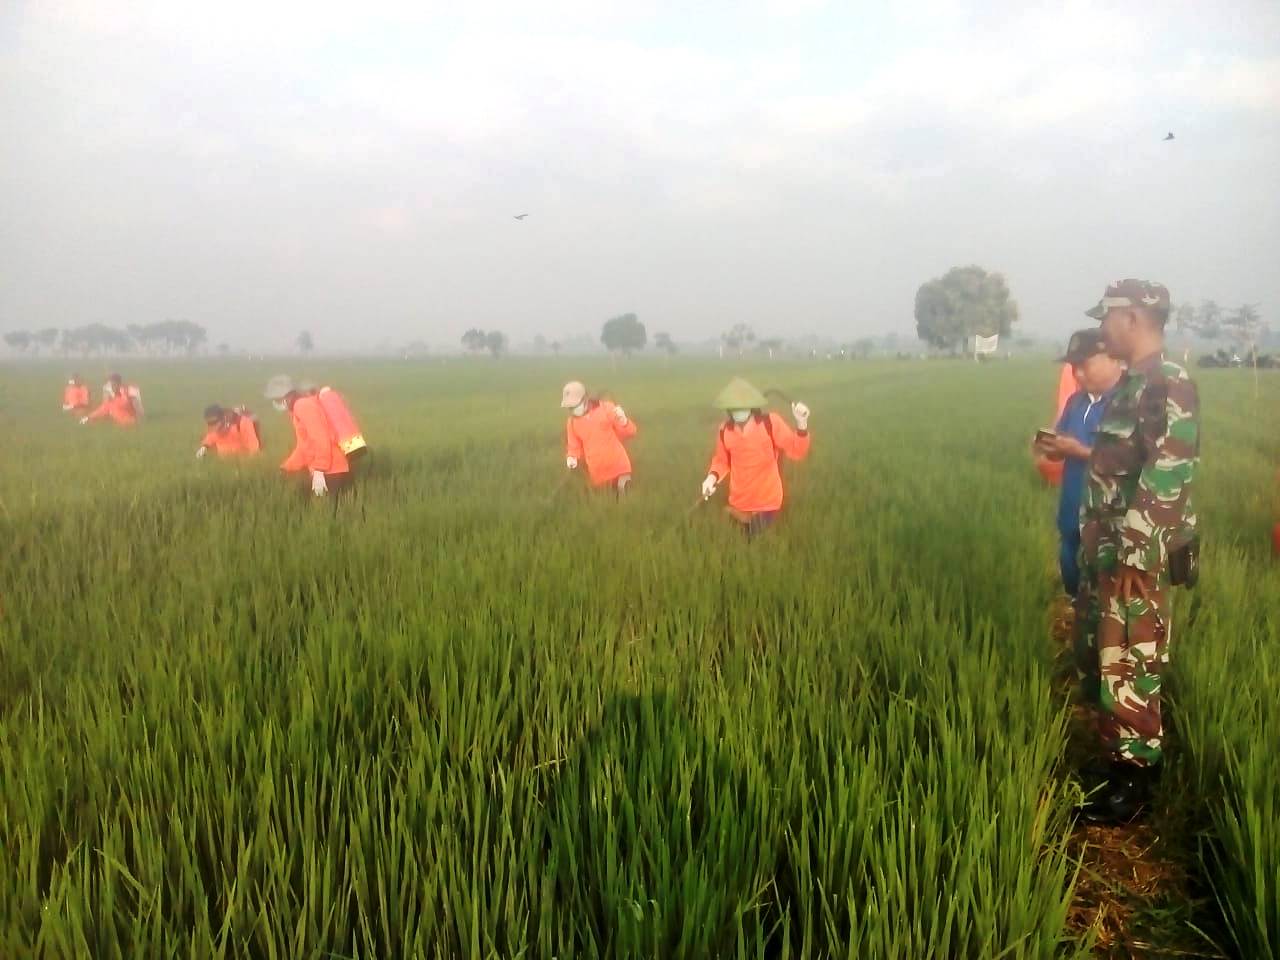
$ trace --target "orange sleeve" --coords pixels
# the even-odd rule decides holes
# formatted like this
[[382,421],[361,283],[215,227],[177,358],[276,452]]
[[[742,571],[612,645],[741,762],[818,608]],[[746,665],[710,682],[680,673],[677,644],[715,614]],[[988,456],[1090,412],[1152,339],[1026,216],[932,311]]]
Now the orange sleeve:
[[212,448],[216,446],[217,436],[216,430],[212,429],[206,433],[201,442],[201,446],[207,448]]
[[610,412],[614,416],[613,427],[616,435],[623,440],[628,439],[635,436],[638,429],[634,420],[629,417],[626,424],[619,424],[616,418],[616,413]]
[[288,457],[282,463],[280,469],[286,472],[296,472],[304,469],[305,463],[305,458],[302,445],[298,443]]
[[104,400],[101,404],[87,415],[89,420],[97,420],[102,419],[110,415],[112,400]]
[[574,428],[575,422],[574,418],[570,417],[566,424],[566,455],[578,459],[582,459],[583,455],[583,446],[582,442]]
[[291,417],[295,431],[295,446],[293,450],[281,465],[281,469],[286,472],[295,472],[306,468],[306,445],[305,428],[297,416],[291,412]]
[[304,465],[307,469],[329,472],[333,469],[332,456],[333,446],[329,422],[318,400],[307,398],[310,402],[301,401],[295,407],[295,413],[299,413],[305,431],[300,438],[304,451]]
[[724,441],[724,427],[717,432],[716,446],[707,472],[716,476],[718,481],[727,477],[730,471],[730,461],[728,451]]
[[1069,398],[1080,388],[1076,382],[1072,366],[1064,363],[1060,373],[1055,420],[1061,417]]
[[261,446],[257,432],[256,425],[250,417],[241,416],[238,426],[242,447],[246,452],[253,453],[260,452]]
[[777,413],[770,413],[773,430],[773,439],[775,447],[782,452],[790,459],[797,461],[804,460],[810,450],[810,437],[808,431],[803,434],[796,433]]

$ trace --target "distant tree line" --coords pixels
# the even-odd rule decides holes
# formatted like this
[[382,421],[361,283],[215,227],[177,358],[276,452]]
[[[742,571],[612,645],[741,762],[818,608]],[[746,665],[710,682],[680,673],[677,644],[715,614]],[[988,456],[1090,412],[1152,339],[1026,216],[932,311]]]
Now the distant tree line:
[[207,344],[207,331],[201,325],[186,321],[166,321],[152,324],[131,324],[122,329],[96,323],[80,327],[63,329],[51,327],[33,331],[10,331],[3,335],[4,342],[13,350],[37,356],[42,352],[81,355],[116,354],[138,352],[156,355],[189,355],[199,351]]
[[1190,303],[1182,303],[1171,312],[1175,328],[1179,334],[1191,333],[1209,342],[1229,342],[1237,350],[1248,350],[1252,351],[1267,328],[1256,305],[1244,304],[1227,314],[1215,300],[1204,300],[1197,306]]

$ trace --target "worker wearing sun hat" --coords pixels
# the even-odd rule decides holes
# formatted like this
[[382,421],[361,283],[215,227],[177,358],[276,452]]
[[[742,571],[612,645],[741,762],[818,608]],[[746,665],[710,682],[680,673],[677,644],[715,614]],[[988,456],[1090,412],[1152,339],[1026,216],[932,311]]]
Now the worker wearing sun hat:
[[623,442],[636,435],[637,427],[620,405],[589,395],[584,384],[578,381],[570,381],[562,389],[561,408],[571,412],[566,424],[566,468],[575,471],[585,461],[589,483],[596,488],[610,486],[619,494],[626,492],[632,479],[632,465]]
[[1164,356],[1164,329],[1170,306],[1169,292],[1162,284],[1130,279],[1112,283],[1087,315],[1098,320],[1108,354],[1128,365],[1113,393],[1093,443],[1081,514],[1081,584],[1076,605],[1076,648],[1081,657],[1082,693],[1096,710],[1106,768],[1082,813],[1096,822],[1127,821],[1143,813],[1162,764],[1164,734],[1161,706],[1162,675],[1167,671],[1172,614],[1170,593],[1173,586],[1192,586],[1196,578],[1197,519],[1191,495],[1201,446],[1198,389],[1183,367]]
[[764,411],[769,402],[760,391],[743,379],[735,378],[717,396],[713,406],[726,412],[727,419],[718,431],[714,452],[701,491],[704,499],[709,499],[725,477],[729,479],[728,507],[732,515],[745,526],[748,535],[754,535],[773,523],[783,504],[784,492],[779,463],[780,454],[798,462],[807,456],[810,448],[808,425],[810,411],[804,403],[792,403],[795,431],[778,414]]
[[287,473],[306,471],[310,475],[310,491],[317,497],[324,496],[331,492],[340,492],[350,485],[350,468],[346,457],[338,443],[337,437],[316,396],[304,393],[291,377],[281,374],[271,378],[266,387],[264,394],[278,411],[289,413],[294,427],[296,441],[295,448],[281,465],[281,469]]

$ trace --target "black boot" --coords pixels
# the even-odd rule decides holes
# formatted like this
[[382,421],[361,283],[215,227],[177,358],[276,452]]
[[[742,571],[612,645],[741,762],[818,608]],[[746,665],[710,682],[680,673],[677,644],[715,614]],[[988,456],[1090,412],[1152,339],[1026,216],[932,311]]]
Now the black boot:
[[1086,792],[1086,798],[1078,812],[1087,822],[1100,825],[1119,825],[1135,822],[1144,816],[1148,808],[1154,783],[1159,779],[1160,766],[1143,766],[1122,762],[1114,762],[1104,769],[1094,768],[1082,772],[1082,784]]

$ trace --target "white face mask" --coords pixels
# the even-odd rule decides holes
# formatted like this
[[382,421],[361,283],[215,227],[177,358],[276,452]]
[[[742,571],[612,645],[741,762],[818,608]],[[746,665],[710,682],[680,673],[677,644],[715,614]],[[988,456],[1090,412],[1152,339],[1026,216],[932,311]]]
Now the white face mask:
[[582,417],[587,411],[587,403],[585,399],[576,406],[572,408],[571,412],[574,417]]
[[287,409],[287,404],[285,400],[281,399],[282,400],[272,400],[272,406],[279,412],[285,412]]
[[739,425],[743,425],[748,422],[751,417],[751,410],[731,410],[730,416],[734,423]]

